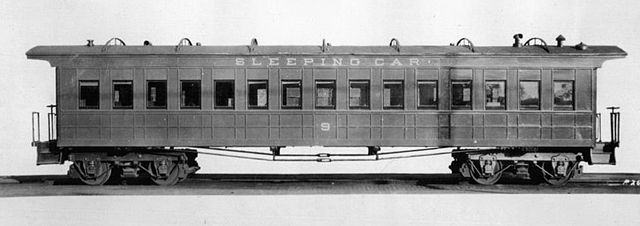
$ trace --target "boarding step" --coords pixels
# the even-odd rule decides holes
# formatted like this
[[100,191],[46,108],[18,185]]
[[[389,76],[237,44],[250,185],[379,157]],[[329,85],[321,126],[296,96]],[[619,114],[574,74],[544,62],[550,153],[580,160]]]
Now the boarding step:
[[611,142],[597,142],[594,148],[592,149],[590,154],[591,164],[600,164],[615,165],[616,163],[615,154],[616,144]]

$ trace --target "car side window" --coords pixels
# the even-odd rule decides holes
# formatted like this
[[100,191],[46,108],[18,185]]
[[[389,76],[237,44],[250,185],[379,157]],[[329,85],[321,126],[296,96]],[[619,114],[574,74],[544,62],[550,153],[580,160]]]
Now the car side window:
[[383,81],[383,105],[384,109],[404,109],[404,86],[403,81],[398,80],[398,81],[389,80],[387,81]]
[[485,81],[485,109],[490,110],[506,110],[506,81],[502,80],[503,81]]
[[437,109],[438,101],[438,90],[437,81],[418,81],[418,108],[425,109]]
[[181,81],[181,88],[180,97],[181,109],[199,109],[201,106],[201,86],[200,81],[190,80],[192,81]]
[[316,86],[316,94],[315,109],[335,109],[336,103],[335,105],[336,99],[336,85],[335,80],[319,80],[315,82]]
[[370,85],[369,81],[363,80],[353,80],[349,82],[349,107],[352,109],[368,109],[370,105]]
[[574,106],[574,81],[554,81],[553,90],[554,88],[554,109],[559,110],[573,110]]
[[79,109],[99,109],[99,81],[95,80],[84,80],[79,82]]
[[268,109],[268,82],[265,80],[254,80],[252,81],[248,81],[248,107],[251,109]]
[[451,94],[452,98],[452,109],[461,110],[468,110],[472,109],[472,80],[457,80],[452,82]]
[[214,84],[215,94],[215,108],[224,108],[233,109],[235,104],[234,99],[235,93],[234,80],[217,80],[219,81],[214,81],[215,85]]
[[520,81],[519,87],[520,105],[520,110],[540,110],[540,81]]
[[113,93],[112,91],[113,99],[113,109],[133,109],[133,81],[128,81],[113,81]]
[[167,109],[167,80],[152,80],[147,82],[147,109]]
[[299,80],[291,80],[287,81],[282,81],[282,108],[296,109],[300,109],[302,105],[302,99],[301,94],[302,96],[301,87],[301,81]]

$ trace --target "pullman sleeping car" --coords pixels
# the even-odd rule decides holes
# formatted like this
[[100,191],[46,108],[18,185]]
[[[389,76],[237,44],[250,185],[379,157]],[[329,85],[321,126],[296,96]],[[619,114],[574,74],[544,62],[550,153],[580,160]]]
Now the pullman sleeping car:
[[[476,46],[466,37],[446,46],[403,46],[394,38],[387,46],[333,46],[323,41],[319,46],[259,46],[255,38],[246,46],[206,46],[183,39],[175,46],[153,46],[149,40],[138,46],[129,46],[116,37],[101,45],[95,45],[91,39],[86,45],[68,46],[36,46],[26,53],[28,58],[48,61],[55,70],[56,104],[51,104],[47,119],[48,139],[40,139],[40,117],[38,111],[32,114],[33,146],[37,147],[37,164],[60,164],[70,160],[69,174],[90,185],[103,185],[109,178],[146,176],[159,185],[173,185],[199,169],[196,159],[198,153],[284,161],[322,161],[375,160],[447,154],[453,156],[450,170],[480,184],[494,184],[506,173],[556,185],[562,185],[581,171],[580,161],[590,164],[615,164],[615,150],[619,143],[619,112],[611,108],[611,140],[603,143],[600,132],[601,117],[596,108],[596,72],[606,60],[625,57],[627,53],[615,46],[563,45],[564,37],[558,36],[556,45],[549,45],[538,37],[522,42],[522,34],[516,34],[512,46]],[[280,148],[297,146],[333,147],[362,147],[363,153],[284,154]],[[265,147],[265,152],[237,149],[233,147]],[[386,151],[385,147],[408,147],[402,151]]]

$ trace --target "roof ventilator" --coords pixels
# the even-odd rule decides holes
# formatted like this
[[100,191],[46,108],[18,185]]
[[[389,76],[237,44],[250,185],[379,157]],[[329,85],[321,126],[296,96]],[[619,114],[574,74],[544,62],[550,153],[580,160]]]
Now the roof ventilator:
[[249,46],[248,47],[249,52],[253,52],[254,51],[256,46],[258,46],[258,42],[256,38],[252,38]]
[[116,45],[126,46],[125,42],[119,38],[115,37],[107,41],[103,47],[102,47],[101,51],[103,52],[107,51],[107,49],[111,46]]
[[183,46],[187,46],[185,45],[192,46],[193,46],[192,41],[191,43],[190,39],[186,38],[182,38],[176,46],[175,48],[175,52],[179,52],[182,47]]
[[471,52],[475,52],[475,49],[473,44],[469,39],[465,38],[461,38],[456,44],[456,46],[465,46],[471,50]]
[[146,40],[143,42],[144,47],[145,46],[152,46],[152,43],[150,41]]
[[521,39],[523,38],[523,34],[520,33],[513,35],[514,41],[513,47],[522,47]]
[[389,46],[393,48],[398,52],[400,52],[400,45],[399,41],[396,38],[392,38],[389,44]]
[[540,47],[546,51],[547,53],[551,53],[550,52],[547,44],[543,39],[535,37],[530,39],[525,42],[524,46],[528,46],[532,45]]
[[94,45],[94,40],[87,40],[87,42],[86,46],[89,47],[93,47]]
[[564,36],[560,35],[555,39],[557,42],[557,47],[563,47],[563,41],[565,41],[566,40]]
[[321,50],[323,53],[326,52],[331,45],[330,43],[326,42],[325,38],[324,40],[323,38],[322,43]]
[[586,50],[588,48],[587,44],[586,44],[582,42],[581,42],[574,47],[578,50]]

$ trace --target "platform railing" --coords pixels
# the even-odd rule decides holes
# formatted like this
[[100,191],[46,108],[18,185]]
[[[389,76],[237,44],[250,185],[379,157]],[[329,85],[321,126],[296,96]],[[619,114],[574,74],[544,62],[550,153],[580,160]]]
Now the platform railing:
[[615,112],[620,108],[618,107],[607,107],[607,109],[611,110],[610,115],[610,123],[611,139],[611,143],[615,145],[616,146],[618,146],[620,139],[619,141],[620,135],[620,112]]
[[55,112],[56,105],[49,105],[46,107],[50,108],[50,112],[47,114],[48,130],[48,139],[51,140],[56,140],[57,138],[57,129],[56,131],[57,125],[57,116]]
[[[56,140],[57,138],[57,115],[55,112],[56,105],[49,105],[46,107],[51,108],[47,114],[47,141]],[[41,137],[40,114],[39,112],[32,112],[31,118],[32,124],[32,140],[31,145],[35,147],[42,142]]]
[[595,140],[598,142],[602,142],[602,138],[601,131],[602,128],[601,123],[601,113],[596,113],[596,135]]

